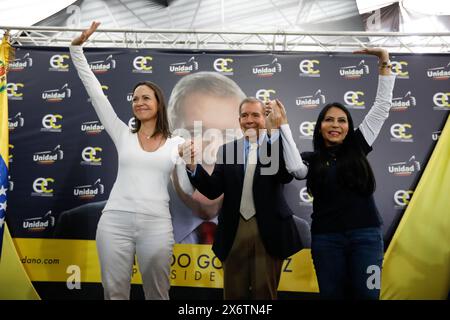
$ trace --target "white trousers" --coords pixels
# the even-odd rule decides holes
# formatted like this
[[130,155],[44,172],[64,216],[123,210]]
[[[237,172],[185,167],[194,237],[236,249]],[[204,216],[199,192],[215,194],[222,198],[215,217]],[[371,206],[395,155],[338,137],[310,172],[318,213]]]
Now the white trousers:
[[142,277],[144,293],[147,300],[168,300],[170,284],[169,275],[174,242],[172,223],[170,217],[166,219],[149,215],[118,211],[106,211],[102,215],[97,228],[96,242],[101,268],[101,275],[105,299],[130,299],[130,285],[135,254]]

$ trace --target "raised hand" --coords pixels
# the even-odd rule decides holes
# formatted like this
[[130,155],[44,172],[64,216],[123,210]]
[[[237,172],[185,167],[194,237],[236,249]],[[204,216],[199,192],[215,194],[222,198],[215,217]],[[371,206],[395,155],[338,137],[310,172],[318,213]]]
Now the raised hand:
[[275,129],[279,129],[282,124],[288,124],[286,111],[283,105],[280,100],[276,99],[277,100],[272,100],[266,103],[265,111],[266,115],[266,129],[268,130]]
[[391,74],[391,69],[390,71],[391,66],[389,64],[389,53],[386,49],[382,48],[364,48],[366,49],[359,50],[352,52],[355,54],[365,54],[374,55],[378,57],[379,61],[379,71],[381,75],[387,75]]
[[100,24],[100,22],[93,21],[90,27],[82,32],[81,35],[73,39],[72,43],[70,44],[75,45],[81,45],[88,40],[88,39],[97,29]]
[[386,49],[382,48],[364,48],[366,49],[359,50],[352,52],[355,54],[365,54],[374,55],[378,57],[380,61],[381,62],[390,60],[389,59],[389,53]]

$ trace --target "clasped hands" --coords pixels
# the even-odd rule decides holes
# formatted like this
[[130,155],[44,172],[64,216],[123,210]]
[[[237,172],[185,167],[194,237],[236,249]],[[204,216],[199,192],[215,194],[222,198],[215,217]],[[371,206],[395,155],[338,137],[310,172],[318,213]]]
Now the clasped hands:
[[266,117],[265,122],[267,131],[270,136],[270,130],[276,129],[280,129],[280,126],[288,123],[286,111],[284,106],[279,99],[271,100],[265,102],[265,115]]
[[180,157],[185,161],[186,165],[186,166],[189,170],[194,171],[196,164],[200,161],[197,161],[200,152],[197,147],[203,143],[200,141],[195,142],[194,140],[188,140],[178,146],[178,152]]

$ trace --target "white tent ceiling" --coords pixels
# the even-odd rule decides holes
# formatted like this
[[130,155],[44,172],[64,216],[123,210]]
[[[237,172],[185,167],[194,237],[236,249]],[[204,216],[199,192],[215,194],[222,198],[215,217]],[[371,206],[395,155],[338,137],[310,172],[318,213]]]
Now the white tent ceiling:
[[[236,0],[110,0],[46,0],[42,1],[28,0],[0,0],[2,11],[0,25],[29,26],[33,25],[50,26],[85,27],[93,20],[101,20],[104,27],[113,28],[196,29],[221,29],[246,31],[293,30],[315,31],[319,30],[326,31],[364,31],[363,20],[360,15],[394,4],[398,5],[411,14],[432,16],[445,15],[450,20],[450,0],[403,0],[399,1],[385,0],[252,0],[248,1]],[[435,30],[435,25],[422,26],[422,31],[450,31],[450,30]]]
[[[166,35],[152,43],[163,43],[166,36],[168,43],[184,38],[186,43],[192,43],[192,38],[180,37],[180,34],[197,31],[227,32],[231,31],[257,34],[263,32],[272,32],[273,42],[282,33],[323,32],[329,31],[336,32],[392,31],[415,32],[450,32],[450,16],[437,14],[450,14],[450,0],[429,0],[425,1],[409,0],[392,1],[386,0],[228,0],[82,0],[75,1],[59,0],[36,1],[29,0],[0,0],[1,11],[0,28],[8,26],[23,27],[31,26],[69,28],[85,28],[92,20],[102,21],[101,28],[120,30],[154,30],[165,31],[176,30],[181,31],[177,36]],[[212,35],[202,39],[199,43],[230,42],[241,42],[246,37],[219,36],[219,40],[211,40]],[[62,40],[64,34],[51,35],[50,41]],[[445,47],[450,47],[446,38],[439,38],[438,42],[443,42]],[[238,49],[252,49],[245,41]],[[148,37],[138,41],[151,45],[152,42],[145,42]],[[26,33],[26,37],[33,38],[30,33]],[[436,8],[435,12],[430,13],[431,8]],[[40,35],[49,35],[41,31]],[[285,44],[282,49],[289,49]],[[323,39],[327,41],[336,37]],[[195,45],[199,47],[198,38]],[[361,40],[351,39],[357,43]],[[16,35],[24,35],[16,31]],[[285,42],[293,41],[285,38]],[[263,39],[264,44],[269,40]],[[68,39],[71,35],[65,34]]]
[[[319,1],[305,0],[253,0],[249,1],[235,0],[178,0],[160,1],[138,0],[114,0],[110,1],[94,0],[75,1],[80,10],[72,13],[72,18],[64,24],[70,27],[87,26],[92,19],[100,20],[106,28],[145,28],[168,29],[213,29],[250,31],[285,30],[293,29],[302,30],[315,30],[317,24],[329,24],[331,28],[333,22],[346,21],[339,23],[339,28],[330,30],[364,31],[355,0],[323,0]],[[39,25],[58,25],[54,18],[42,21]]]

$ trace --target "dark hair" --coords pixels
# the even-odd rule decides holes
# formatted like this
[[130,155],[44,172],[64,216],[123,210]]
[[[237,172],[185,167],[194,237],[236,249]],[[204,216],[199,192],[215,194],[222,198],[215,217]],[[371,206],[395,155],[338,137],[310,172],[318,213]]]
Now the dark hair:
[[[168,122],[167,112],[165,100],[163,92],[159,86],[152,82],[148,81],[144,81],[136,84],[133,90],[133,95],[138,86],[144,85],[148,87],[154,91],[157,102],[157,119],[154,134],[153,132],[152,137],[158,134],[162,134],[166,138],[170,137],[171,135]],[[136,122],[135,128],[131,130],[133,133],[137,133],[141,126],[141,122],[134,114],[135,124]]]
[[315,126],[313,138],[314,158],[310,165],[310,173],[307,182],[308,191],[313,195],[318,193],[327,182],[326,177],[327,163],[330,159],[329,148],[326,147],[325,142],[321,133],[321,124],[330,108],[334,107],[340,109],[346,114],[348,121],[348,132],[342,144],[336,148],[337,168],[337,180],[340,185],[357,193],[363,195],[371,195],[375,190],[376,184],[372,169],[365,155],[359,146],[354,129],[353,120],[350,113],[346,107],[340,103],[334,102],[325,106],[321,111],[319,115]]

